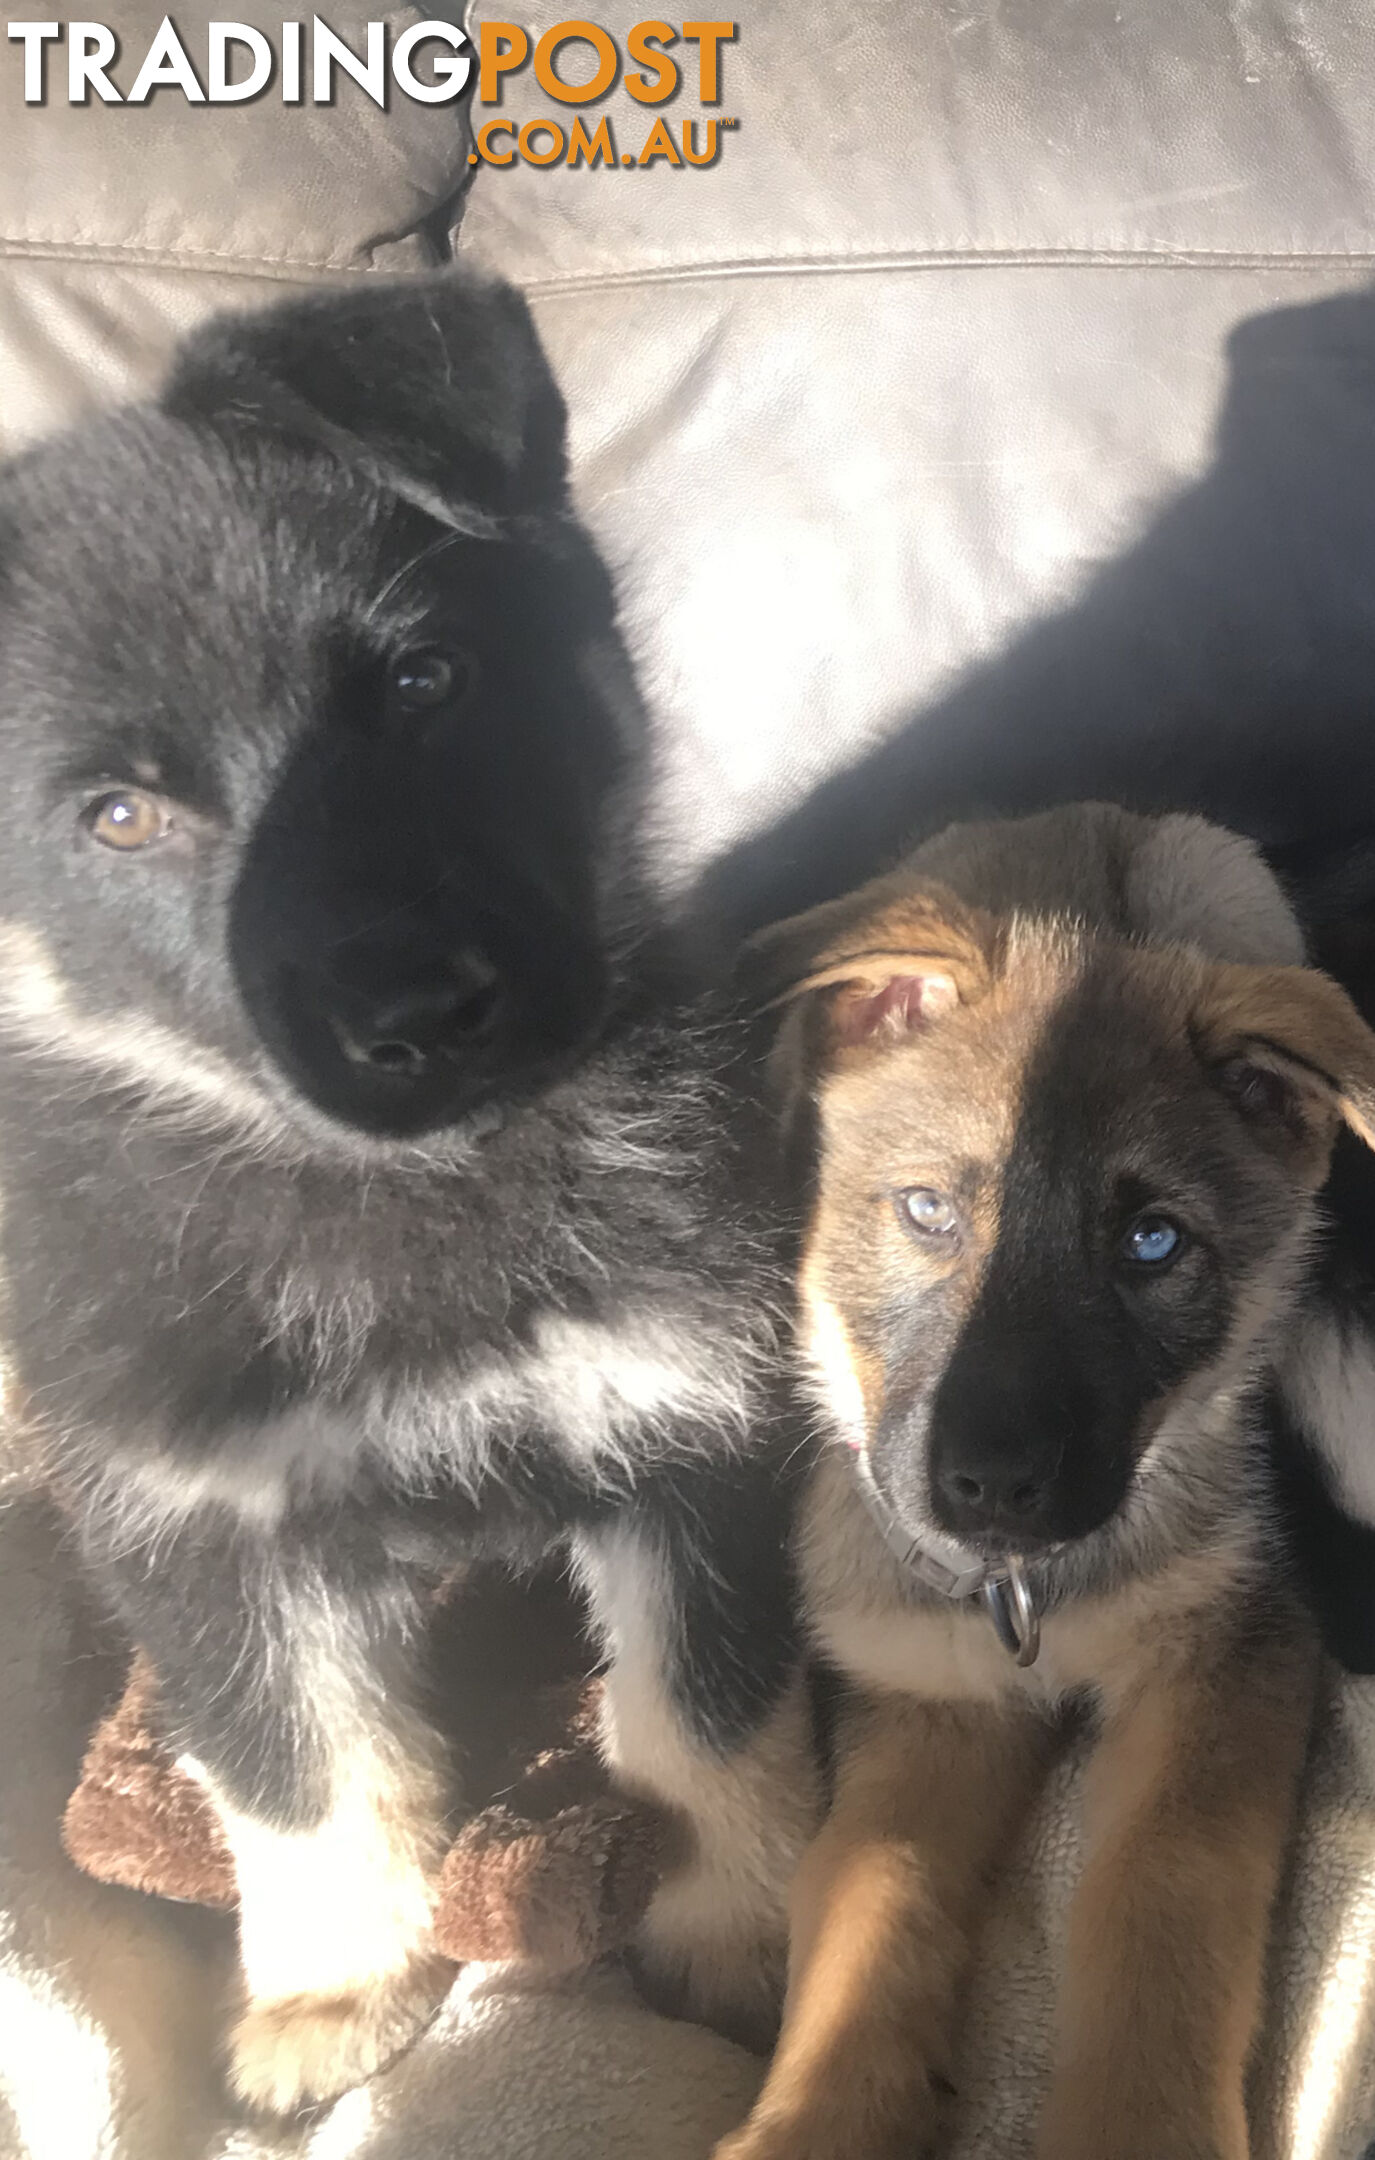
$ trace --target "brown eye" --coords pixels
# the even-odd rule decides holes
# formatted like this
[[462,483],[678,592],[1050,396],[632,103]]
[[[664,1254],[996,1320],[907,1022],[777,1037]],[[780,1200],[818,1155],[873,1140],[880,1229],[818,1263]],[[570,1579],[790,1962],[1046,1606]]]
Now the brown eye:
[[113,790],[95,799],[84,812],[84,822],[92,837],[108,849],[129,852],[137,851],[164,837],[171,827],[171,816],[166,804],[157,797],[139,790]]

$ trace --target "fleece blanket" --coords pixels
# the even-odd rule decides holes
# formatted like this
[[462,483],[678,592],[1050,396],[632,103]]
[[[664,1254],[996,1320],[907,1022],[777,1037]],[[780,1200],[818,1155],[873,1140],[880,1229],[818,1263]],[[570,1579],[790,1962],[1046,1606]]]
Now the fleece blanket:
[[[380,2078],[307,2123],[276,2134],[232,2118],[214,2074],[214,2048],[234,1946],[223,1918],[92,1883],[76,1871],[60,1847],[59,1824],[93,1721],[120,1683],[122,1662],[86,1603],[56,1520],[42,1498],[14,1485],[0,1503],[0,2160],[633,2160],[705,2160],[717,2138],[747,2112],[761,2066],[716,2035],[651,2014],[615,1969],[540,1987],[509,1967],[464,1968],[440,2018],[411,2053]],[[1254,2065],[1255,2160],[1375,2160],[1375,1683],[1333,1676],[1310,1767],[1303,1820],[1274,1955],[1270,2013]],[[1024,2160],[1046,2071],[1056,1963],[1077,1862],[1077,1762],[1067,1759],[1047,1790],[1000,1885],[966,2019],[956,2160]]]

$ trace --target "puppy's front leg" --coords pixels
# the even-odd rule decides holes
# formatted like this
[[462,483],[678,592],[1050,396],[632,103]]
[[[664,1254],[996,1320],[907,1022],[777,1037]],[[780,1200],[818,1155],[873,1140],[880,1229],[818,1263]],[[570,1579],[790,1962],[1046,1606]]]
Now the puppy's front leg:
[[1315,1657],[1297,1621],[1293,1633],[1210,1659],[1206,1643],[1192,1660],[1148,1665],[1136,1686],[1105,1706],[1105,1729],[1086,1776],[1086,1867],[1071,1910],[1055,2075],[1037,2147],[1042,2160],[1249,2160],[1243,2077],[1261,2011],[1263,1970],[1277,1885],[1292,1818],[1313,1703]]
[[777,1492],[767,1490],[751,1524],[749,1480],[737,1471],[706,1554],[685,1550],[685,1532],[711,1510],[688,1497],[672,1516],[629,1518],[580,1540],[580,1570],[608,1657],[601,1740],[608,1765],[624,1784],[657,1802],[676,1829],[664,1878],[638,1935],[636,1954],[642,1986],[660,2009],[706,2023],[763,2052],[776,2036],[786,1968],[788,1888],[796,1863],[821,1817],[820,1784],[810,1704],[793,1632],[790,1581],[779,1529]]
[[717,2148],[716,2160],[916,2160],[940,2133],[952,2076],[957,2012],[986,1878],[1044,1762],[1044,1728],[1020,1708],[928,1703],[893,1697],[856,1703],[842,1725],[835,1798],[828,1820],[804,1859],[794,1887],[789,1990],[783,2031],[768,2080],[749,2123]]
[[230,2043],[231,2081],[245,2100],[281,2112],[332,2096],[371,2074],[410,2040],[441,2000],[453,1970],[430,1946],[432,1884],[443,1823],[444,1785],[438,1742],[413,1708],[411,1661],[417,1620],[406,1581],[337,1525],[327,1556],[214,1520],[184,1522],[148,1565],[125,1558],[105,1570],[133,1633],[148,1651],[158,1674],[164,1731],[215,1804],[238,1874],[244,2005]]

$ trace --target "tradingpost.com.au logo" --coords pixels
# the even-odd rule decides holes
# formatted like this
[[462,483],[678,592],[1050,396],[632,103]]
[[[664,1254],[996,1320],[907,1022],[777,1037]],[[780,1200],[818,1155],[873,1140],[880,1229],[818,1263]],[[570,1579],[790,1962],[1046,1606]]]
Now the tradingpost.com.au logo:
[[[737,38],[734,21],[641,21],[627,33],[623,44],[591,19],[573,18],[554,25],[536,39],[517,22],[483,22],[474,39],[453,23],[424,20],[399,31],[385,21],[370,22],[352,44],[319,17],[281,22],[275,38],[256,26],[230,20],[210,22],[189,41],[167,15],[143,51],[127,51],[109,26],[86,20],[10,20],[7,37],[22,51],[25,102],[146,104],[160,90],[194,105],[240,103],[275,94],[286,104],[332,105],[340,80],[347,78],[381,108],[394,92],[428,105],[454,102],[472,87],[474,129],[469,164],[635,168],[659,164],[697,168],[715,163],[733,119],[710,114],[675,122],[655,111],[683,89],[705,108],[721,103],[724,48]],[[501,108],[503,81],[528,67],[555,110],[519,125],[503,117],[481,118],[482,108]],[[619,84],[646,113],[646,128],[633,144],[617,142],[609,116],[587,113]]]

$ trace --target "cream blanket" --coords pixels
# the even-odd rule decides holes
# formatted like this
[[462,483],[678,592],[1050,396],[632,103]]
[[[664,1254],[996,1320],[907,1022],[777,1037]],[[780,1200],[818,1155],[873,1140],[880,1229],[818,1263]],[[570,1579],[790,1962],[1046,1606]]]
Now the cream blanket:
[[[228,2122],[210,2067],[230,1949],[223,1927],[202,1915],[90,1884],[64,1859],[56,1829],[96,1707],[115,1679],[46,1506],[20,1492],[0,1510],[0,2160],[704,2160],[717,2136],[743,2116],[760,2076],[757,2063],[714,2035],[659,2019],[638,2004],[619,1975],[601,1973],[575,1987],[538,1990],[497,1969],[462,1973],[441,2018],[407,2059],[305,2130],[276,2138]],[[1311,1766],[1303,1827],[1276,1953],[1272,2008],[1255,2073],[1256,2160],[1375,2160],[1375,1682],[1335,1680]],[[1076,1765],[1068,1761],[1046,1795],[1002,1886],[967,2023],[960,2130],[953,2160],[1024,2160],[1045,2067],[1055,1959],[1076,1858]]]

